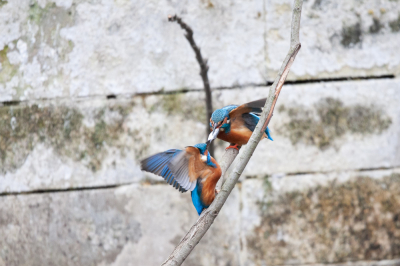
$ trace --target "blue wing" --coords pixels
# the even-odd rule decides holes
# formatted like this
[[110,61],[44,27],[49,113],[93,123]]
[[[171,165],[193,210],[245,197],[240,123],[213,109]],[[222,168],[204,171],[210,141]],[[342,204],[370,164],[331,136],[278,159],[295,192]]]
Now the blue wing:
[[[192,146],[188,146],[184,151],[175,156],[170,161],[168,165],[169,169],[174,173],[175,179],[181,187],[187,191],[193,191],[196,186],[196,180],[191,181],[189,176],[189,172],[190,158],[195,159],[196,161],[200,159],[200,152],[198,148]],[[201,164],[205,164],[202,161]],[[195,156],[194,158],[191,156]]]
[[[241,115],[245,123],[245,126],[250,130],[253,132],[259,120],[259,117],[256,115],[252,113],[245,113]],[[268,140],[269,138],[272,142],[273,140],[270,134],[269,128],[267,126],[267,128],[265,131],[265,133],[267,134]]]
[[187,190],[180,186],[180,184],[176,181],[174,176],[168,165],[171,159],[183,151],[176,149],[171,149],[164,152],[159,153],[149,157],[141,161],[141,169],[145,171],[153,173],[162,177],[166,180],[166,182],[181,192],[186,192]]

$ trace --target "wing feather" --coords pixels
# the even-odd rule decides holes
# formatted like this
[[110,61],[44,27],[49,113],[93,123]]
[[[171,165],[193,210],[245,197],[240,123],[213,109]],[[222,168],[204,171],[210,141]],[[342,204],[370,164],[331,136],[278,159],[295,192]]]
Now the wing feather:
[[172,149],[161,153],[156,154],[145,159],[141,161],[141,169],[145,171],[150,172],[163,177],[168,184],[172,185],[181,192],[185,192],[188,190],[183,187],[176,181],[172,171],[168,166],[169,162],[175,157],[183,153],[182,150]]
[[264,106],[266,102],[267,98],[263,98],[258,100],[250,102],[249,102],[239,106],[231,111],[230,112],[229,114],[231,118],[239,116],[245,113],[261,113]]
[[[244,124],[249,130],[253,132],[260,118],[256,115],[252,113],[245,113],[241,115],[244,122]],[[274,141],[273,140],[270,134],[269,128],[267,127],[265,131],[266,137],[272,141]]]
[[267,98],[263,98],[258,100],[250,102],[249,102],[245,104],[243,104],[247,107],[255,108],[259,108],[260,109],[264,107],[266,102]]
[[201,160],[201,155],[199,149],[195,147],[189,146],[184,151],[172,149],[149,157],[141,161],[141,169],[163,177],[167,183],[182,192],[189,191],[187,190],[193,191],[196,186],[197,179],[202,177],[207,169],[207,165]]
[[189,146],[186,150],[172,159],[168,165],[168,166],[174,174],[175,179],[184,189],[192,191],[196,186],[197,178],[201,176],[201,171],[205,168],[205,164],[201,160],[201,155],[199,150],[195,147]]
[[196,184],[196,180],[191,180],[189,176],[189,164],[190,156],[187,152],[183,152],[176,156],[169,162],[168,167],[170,168],[174,175],[175,179],[175,181],[179,183],[184,189],[192,191],[195,188]]

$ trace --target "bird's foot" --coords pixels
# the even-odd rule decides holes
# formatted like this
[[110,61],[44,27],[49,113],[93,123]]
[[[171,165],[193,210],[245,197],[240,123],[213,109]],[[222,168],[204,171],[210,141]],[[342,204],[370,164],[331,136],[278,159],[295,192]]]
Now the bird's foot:
[[225,149],[227,150],[232,148],[233,149],[235,149],[239,151],[239,149],[242,147],[237,145],[239,144],[234,144],[234,146],[232,142],[230,145],[231,146],[229,146]]

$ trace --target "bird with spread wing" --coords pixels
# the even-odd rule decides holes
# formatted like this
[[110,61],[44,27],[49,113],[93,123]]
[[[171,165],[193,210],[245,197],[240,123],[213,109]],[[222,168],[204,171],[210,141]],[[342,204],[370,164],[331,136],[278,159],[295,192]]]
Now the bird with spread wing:
[[211,204],[215,197],[215,187],[221,175],[221,168],[214,158],[210,156],[205,143],[201,143],[193,146],[187,146],[184,150],[172,149],[151,156],[141,161],[141,166],[142,170],[156,174],[164,178],[166,182],[181,192],[191,191],[192,201],[199,215],[206,208]]

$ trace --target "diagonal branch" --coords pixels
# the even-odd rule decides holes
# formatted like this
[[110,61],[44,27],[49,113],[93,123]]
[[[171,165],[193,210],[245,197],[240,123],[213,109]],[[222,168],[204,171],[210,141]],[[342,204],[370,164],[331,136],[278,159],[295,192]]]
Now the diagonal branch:
[[[200,67],[200,75],[202,79],[206,96],[206,111],[207,115],[206,120],[206,128],[207,137],[210,132],[209,121],[213,111],[212,102],[212,94],[208,77],[208,70],[209,68],[207,64],[207,59],[203,58],[199,47],[197,46],[193,37],[193,31],[190,26],[187,25],[181,18],[176,15],[172,16],[168,16],[168,21],[173,22],[177,22],[186,33],[185,36],[192,48],[195,53],[197,61]],[[212,142],[208,147],[209,152],[214,155],[214,146]]]
[[219,159],[219,163],[221,167],[222,172],[221,177],[217,183],[216,187],[215,188],[216,193],[219,193],[221,190],[223,184],[228,177],[227,171],[235,159],[239,152],[238,150],[234,149],[230,148],[232,149],[226,149],[220,161]]
[[[283,85],[289,72],[291,66],[301,46],[299,39],[300,20],[303,0],[294,0],[291,29],[291,39],[289,51],[274,82],[270,88],[267,102],[262,113],[259,121],[248,143],[244,148],[238,162],[226,181],[223,185],[222,188],[209,208],[204,211],[199,218],[186,235],[181,241],[166,261],[161,265],[176,266],[181,265],[186,258],[198,243],[210,227],[216,217],[230,194],[242,173],[251,157],[261,138],[266,127],[271,119],[275,105]],[[230,156],[236,157],[237,153],[230,153]],[[224,170],[225,172],[228,167],[228,164]]]

